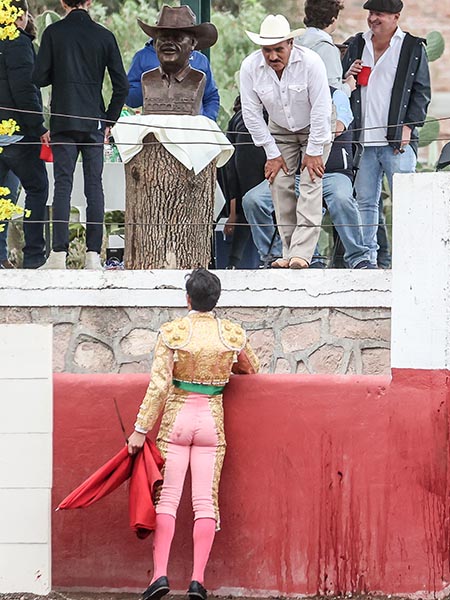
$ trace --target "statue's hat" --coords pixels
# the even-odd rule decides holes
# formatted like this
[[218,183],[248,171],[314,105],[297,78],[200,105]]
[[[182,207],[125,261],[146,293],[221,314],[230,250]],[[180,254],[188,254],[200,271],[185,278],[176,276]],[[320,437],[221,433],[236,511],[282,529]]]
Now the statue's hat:
[[211,23],[196,24],[196,16],[187,4],[177,7],[171,7],[164,5],[159,14],[155,25],[149,25],[138,19],[138,23],[142,30],[148,35],[153,38],[157,37],[159,32],[166,30],[173,30],[175,29],[184,31],[192,35],[197,41],[196,49],[200,50],[208,48],[212,46],[217,42],[218,34],[216,27]]

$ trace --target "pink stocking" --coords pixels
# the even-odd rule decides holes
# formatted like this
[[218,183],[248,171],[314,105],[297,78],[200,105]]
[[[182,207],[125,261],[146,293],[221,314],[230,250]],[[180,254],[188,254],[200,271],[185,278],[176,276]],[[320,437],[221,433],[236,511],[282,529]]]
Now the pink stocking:
[[194,521],[193,535],[194,555],[192,580],[203,584],[204,580],[204,573],[209,557],[215,535],[216,523],[215,519],[211,518],[199,518]]
[[171,545],[173,539],[175,528],[175,519],[172,515],[166,514],[157,514],[156,519],[156,525],[153,544],[153,560],[154,570],[151,582],[152,583],[160,577],[163,576],[167,576],[167,568]]

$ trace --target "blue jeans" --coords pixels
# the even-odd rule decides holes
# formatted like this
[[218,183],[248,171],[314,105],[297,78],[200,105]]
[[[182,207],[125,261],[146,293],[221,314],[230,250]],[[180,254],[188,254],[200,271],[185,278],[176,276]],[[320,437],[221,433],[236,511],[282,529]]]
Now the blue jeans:
[[415,171],[416,161],[416,156],[410,144],[404,147],[405,153],[394,154],[392,146],[366,146],[362,155],[355,183],[356,195],[363,227],[363,238],[370,251],[370,260],[373,264],[377,264],[377,253],[378,249],[377,236],[379,217],[379,205],[382,186],[383,173],[387,178],[390,189],[392,193],[392,182],[394,173],[411,173]]
[[84,190],[87,203],[86,250],[100,253],[102,244],[104,212],[104,196],[102,183],[103,161],[103,132],[98,130],[93,132],[69,131],[56,133],[52,135],[54,162],[54,176],[55,182],[53,202],[53,229],[52,250],[67,252],[69,245],[69,234],[70,204],[73,185],[73,178],[78,155],[81,151],[83,163]]
[[[17,202],[18,194],[18,190],[20,182],[16,175],[11,171],[7,171],[5,175],[1,177],[0,182],[0,187],[6,187],[10,189],[10,193],[6,198],[10,200],[15,203]],[[8,225],[8,221],[3,221],[4,227],[3,231],[0,231],[0,262],[4,261],[8,258],[7,241]]]
[[351,179],[346,175],[342,173],[325,173],[323,180],[323,197],[334,226],[338,233],[344,247],[344,259],[347,267],[353,268],[359,263],[365,260],[369,260],[369,249],[364,244],[361,223],[361,219],[357,204],[353,195],[353,187]]
[[[282,256],[282,244],[278,233],[276,232],[273,220],[273,216],[274,209],[270,187],[268,180],[263,180],[262,182],[247,192],[242,199],[242,205],[244,213],[248,223],[250,224],[253,241],[258,251],[261,261],[265,263]],[[275,238],[271,247],[271,245],[275,233]]]
[[0,181],[10,170],[18,177],[25,191],[25,209],[30,210],[31,214],[29,219],[24,218],[23,225],[25,244],[23,251],[23,267],[33,269],[37,268],[43,264],[46,258],[45,253],[44,224],[46,217],[46,205],[48,194],[48,179],[45,164],[40,158],[40,145],[35,143],[29,145],[25,142],[39,142],[38,138],[24,136],[22,143],[15,143],[4,147],[0,157]]

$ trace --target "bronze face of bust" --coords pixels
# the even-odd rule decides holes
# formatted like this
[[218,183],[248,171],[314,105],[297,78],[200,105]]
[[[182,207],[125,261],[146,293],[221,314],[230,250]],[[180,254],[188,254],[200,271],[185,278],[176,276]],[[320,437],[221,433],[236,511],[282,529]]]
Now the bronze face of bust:
[[206,77],[202,72],[190,67],[189,62],[190,55],[195,48],[207,48],[214,44],[217,39],[217,30],[211,23],[195,24],[195,15],[188,6],[172,7],[164,6],[155,26],[149,26],[138,19],[138,23],[143,30],[154,39],[155,49],[160,63],[160,67],[147,72],[142,75],[142,83],[144,103],[143,108],[143,114],[184,114],[193,115],[200,114],[203,94],[206,82]]
[[196,45],[196,41],[192,34],[179,30],[163,30],[158,35],[154,42],[155,48],[162,70],[166,73],[174,75],[187,67],[189,63],[189,58]]

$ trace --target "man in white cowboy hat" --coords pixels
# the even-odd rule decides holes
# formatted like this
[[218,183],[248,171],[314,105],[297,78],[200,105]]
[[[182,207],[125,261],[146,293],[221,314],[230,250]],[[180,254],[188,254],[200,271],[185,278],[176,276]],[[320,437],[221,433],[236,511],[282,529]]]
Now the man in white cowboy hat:
[[142,30],[154,39],[156,53],[160,66],[143,73],[141,79],[143,95],[143,114],[187,114],[196,115],[201,113],[203,93],[205,89],[206,77],[203,72],[190,66],[189,61],[191,55],[195,48],[203,49],[208,48],[216,43],[218,35],[216,27],[211,23],[196,24],[196,17],[192,10],[186,5],[172,7],[162,6],[156,25],[149,25],[138,19],[138,23]]
[[[309,266],[319,235],[322,216],[322,178],[332,139],[331,126],[332,105],[325,66],[319,56],[311,50],[293,45],[293,38],[299,34],[300,29],[292,31],[286,18],[281,15],[269,15],[262,21],[259,34],[246,31],[249,38],[262,47],[243,60],[240,73],[240,88],[244,121],[256,146],[263,146],[266,153],[265,175],[272,187],[272,193],[279,231],[283,244],[283,257],[273,262],[271,267],[301,269]],[[295,174],[301,163],[300,194],[298,200],[295,192]],[[267,125],[263,117],[263,107],[267,112],[270,120]]]

